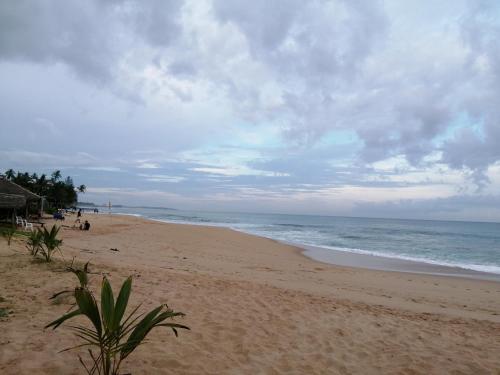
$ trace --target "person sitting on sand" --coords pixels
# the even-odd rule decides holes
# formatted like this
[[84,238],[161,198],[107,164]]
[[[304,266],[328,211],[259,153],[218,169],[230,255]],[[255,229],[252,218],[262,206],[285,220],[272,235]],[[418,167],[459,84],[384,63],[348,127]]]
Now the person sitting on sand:
[[83,225],[83,230],[84,230],[88,231],[90,228],[90,224],[86,219]]

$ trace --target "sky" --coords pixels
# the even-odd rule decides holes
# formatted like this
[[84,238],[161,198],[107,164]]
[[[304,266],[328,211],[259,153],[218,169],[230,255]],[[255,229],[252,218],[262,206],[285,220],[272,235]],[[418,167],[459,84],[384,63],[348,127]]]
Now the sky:
[[174,207],[184,209],[434,219],[500,221],[500,1],[431,0],[253,0],[102,0],[34,1],[0,1],[0,172],[8,169],[44,173],[58,169],[88,189],[79,199],[86,202]]

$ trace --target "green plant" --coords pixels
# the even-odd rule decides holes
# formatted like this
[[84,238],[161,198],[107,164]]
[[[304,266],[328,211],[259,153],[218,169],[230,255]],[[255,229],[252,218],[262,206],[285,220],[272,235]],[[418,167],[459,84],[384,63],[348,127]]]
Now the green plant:
[[60,245],[62,244],[62,240],[58,239],[57,237],[60,227],[54,225],[49,232],[45,227],[41,230],[42,236],[42,247],[41,245],[39,251],[47,262],[51,262],[52,254],[56,249],[60,251]]
[[156,327],[166,327],[171,328],[177,337],[177,329],[189,329],[189,327],[180,324],[164,321],[184,314],[180,312],[175,312],[163,304],[145,314],[135,315],[140,305],[133,309],[131,313],[123,320],[127,307],[132,285],[132,278],[128,277],[124,282],[115,303],[112,289],[108,280],[104,276],[101,289],[100,309],[92,292],[87,288],[75,287],[74,295],[76,302],[76,309],[66,314],[49,324],[45,328],[51,327],[55,329],[67,320],[83,314],[91,323],[91,329],[84,326],[71,326],[77,337],[83,340],[83,344],[78,345],[67,350],[83,347],[95,347],[99,350],[95,352],[88,348],[92,364],[88,367],[79,355],[79,360],[88,374],[111,375],[118,375],[121,364],[138,346],[142,344],[151,330]]
[[36,256],[42,245],[43,241],[43,233],[38,229],[29,233],[26,245],[27,248],[32,256]]
[[10,247],[12,238],[14,235],[16,231],[15,227],[11,226],[11,227],[6,228],[2,231],[2,235],[5,239],[6,238],[8,246]]
[[[74,273],[78,279],[80,284],[80,288],[87,288],[88,286],[88,274],[89,270],[88,269],[89,262],[86,263],[82,269],[73,268],[73,261],[72,264],[66,269],[70,272]],[[56,293],[50,297],[50,299],[54,299],[62,295],[67,294],[71,294],[75,291],[71,290],[63,290],[63,291]]]
[[88,262],[82,267],[84,268],[80,269],[73,268],[73,263],[69,268],[68,266],[67,270],[75,274],[79,281],[81,289],[82,288],[87,288],[88,284],[88,275],[89,271],[88,268],[89,262]]

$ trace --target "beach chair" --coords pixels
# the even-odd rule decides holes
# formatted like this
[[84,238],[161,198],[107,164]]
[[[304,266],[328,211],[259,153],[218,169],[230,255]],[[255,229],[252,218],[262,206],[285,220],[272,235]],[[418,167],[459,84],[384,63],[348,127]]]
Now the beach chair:
[[33,224],[29,222],[26,220],[24,220],[24,230],[27,231],[31,231],[32,233],[33,229]]
[[23,224],[23,220],[22,217],[16,216],[16,225],[21,226],[23,226],[24,222]]

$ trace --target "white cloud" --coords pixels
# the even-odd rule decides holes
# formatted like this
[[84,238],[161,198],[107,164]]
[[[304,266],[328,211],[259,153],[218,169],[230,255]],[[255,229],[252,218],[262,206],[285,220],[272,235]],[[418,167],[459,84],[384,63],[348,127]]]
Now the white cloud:
[[278,177],[282,177],[291,176],[287,173],[277,172],[264,171],[251,169],[241,166],[234,166],[232,167],[201,167],[191,168],[189,169],[195,172],[201,172],[209,174],[219,175],[226,176],[259,176]]
[[156,182],[179,183],[180,182],[185,180],[185,178],[181,176],[173,176],[161,174],[140,174],[137,176],[144,177],[147,181]]
[[117,167],[107,166],[94,166],[92,167],[82,167],[82,169],[84,169],[92,171],[97,171],[114,172],[119,172],[123,170]]
[[160,168],[160,165],[156,163],[146,162],[141,162],[137,167],[137,168],[144,169],[156,169]]

